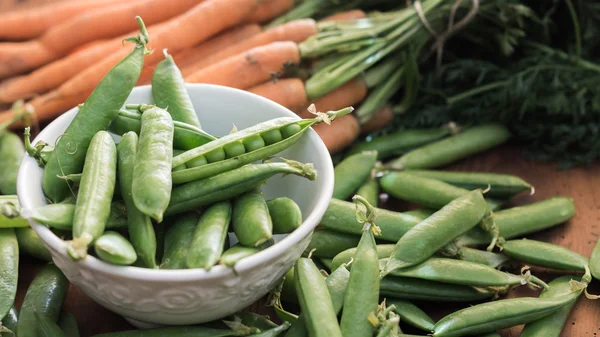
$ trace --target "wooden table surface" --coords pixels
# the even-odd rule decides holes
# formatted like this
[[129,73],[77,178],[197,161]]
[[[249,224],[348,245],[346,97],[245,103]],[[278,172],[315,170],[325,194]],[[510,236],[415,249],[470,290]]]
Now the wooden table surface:
[[[524,204],[554,196],[566,195],[576,199],[576,214],[572,221],[530,237],[561,245],[588,257],[600,235],[600,163],[588,168],[577,168],[566,171],[556,171],[556,165],[529,161],[524,158],[518,149],[512,146],[505,146],[453,165],[450,169],[504,173],[521,176],[537,188],[534,196],[523,195],[515,198],[514,204]],[[71,284],[64,308],[77,316],[83,337],[87,337],[99,333],[129,329],[133,329],[123,318],[110,312],[96,304],[76,287]],[[591,337],[600,335],[600,301],[592,301],[581,297],[570,317],[561,337]],[[20,306],[28,286],[41,264],[31,259],[23,258],[20,266],[19,287],[16,305]],[[435,304],[435,308],[423,302],[423,308],[437,320],[458,307]],[[536,296],[536,293],[523,287],[509,291],[509,296]],[[534,270],[535,274],[548,281],[558,274],[540,270]],[[504,337],[517,337],[522,327],[517,327],[502,332]],[[600,285],[598,281],[594,281],[590,288],[591,293],[600,293]],[[262,308],[259,303],[252,308]],[[259,309],[264,313],[266,309]]]

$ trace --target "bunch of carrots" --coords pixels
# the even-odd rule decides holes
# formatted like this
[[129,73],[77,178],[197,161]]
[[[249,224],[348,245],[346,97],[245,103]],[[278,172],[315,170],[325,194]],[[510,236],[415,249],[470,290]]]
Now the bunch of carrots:
[[[0,42],[0,66],[0,104],[8,104],[24,98],[35,109],[38,122],[48,122],[85,100],[104,76],[129,50],[122,47],[122,40],[136,30],[135,15],[143,17],[153,38],[149,46],[153,50],[168,50],[181,70],[186,82],[218,84],[249,91],[270,99],[303,116],[307,113],[306,108],[313,102],[320,111],[337,110],[347,106],[356,106],[366,99],[370,101],[359,116],[347,115],[330,128],[315,128],[332,153],[343,149],[354,141],[360,134],[369,133],[390,123],[394,114],[385,101],[409,78],[403,50],[414,47],[413,39],[421,47],[432,37],[425,29],[415,9],[402,2],[402,8],[389,12],[366,15],[364,11],[344,6],[345,11],[325,16],[323,11],[318,14],[323,19],[301,18],[302,8],[315,1],[279,0],[181,0],[168,2],[161,0],[79,0],[59,2],[37,8],[0,14]],[[162,59],[162,52],[155,52],[147,57],[138,85],[149,84],[154,68]],[[424,8],[436,8],[442,0],[424,0]],[[8,110],[0,113],[0,122],[12,117]],[[372,50],[375,56],[366,54],[364,50]],[[328,6],[328,11],[334,12],[335,6]],[[377,3],[393,3],[389,1],[378,0]],[[354,1],[357,7],[362,2]]]

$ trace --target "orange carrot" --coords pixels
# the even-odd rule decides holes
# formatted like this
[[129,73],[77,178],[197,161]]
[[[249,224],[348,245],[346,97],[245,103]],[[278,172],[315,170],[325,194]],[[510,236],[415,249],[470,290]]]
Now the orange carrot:
[[[345,107],[354,105],[361,102],[367,96],[367,88],[365,83],[362,78],[355,78],[322,97],[313,102],[319,111],[333,111],[345,108]],[[304,118],[310,117],[309,111],[302,111],[299,115]]]
[[364,18],[366,17],[366,13],[364,11],[356,9],[357,10],[351,10],[349,11],[336,13],[324,18],[320,20],[322,21],[351,21],[359,19]]
[[380,129],[388,125],[392,122],[394,118],[394,114],[390,106],[386,105],[377,111],[375,113],[366,123],[361,126],[361,134],[368,134],[375,131]]
[[271,100],[297,113],[308,108],[308,102],[307,97],[302,80],[295,78],[289,78],[287,79],[282,79],[275,81],[269,81],[249,89],[248,91]]
[[206,67],[219,62],[230,57],[241,53],[253,48],[261,46],[278,41],[292,41],[298,43],[302,42],[307,38],[317,33],[317,29],[316,22],[311,19],[303,19],[289,22],[280,26],[268,30],[251,38],[222,50],[205,58],[181,70],[184,76],[192,74]]
[[284,42],[274,42],[270,44],[251,49],[244,53],[231,57],[211,66],[203,69],[198,72],[185,77],[186,82],[195,83],[207,83],[227,86],[240,89],[246,89],[272,78],[283,71],[286,64],[296,64],[300,62],[300,54],[296,43],[289,41]]
[[66,54],[76,47],[97,39],[110,38],[132,31],[137,28],[137,23],[130,19],[136,16],[141,16],[144,20],[145,24],[149,26],[176,16],[197,5],[200,0],[182,0],[166,3],[162,0],[136,0],[132,2],[125,2],[119,5],[109,6],[93,11],[83,13],[63,23],[53,27],[47,31],[39,38],[35,40],[21,43],[8,43],[0,44],[0,78],[17,74],[34,69]]
[[88,11],[92,11],[121,1],[122,0],[79,0],[77,1],[65,1],[29,9],[12,11],[5,14],[0,15],[0,39],[15,40],[21,40],[34,38],[40,36],[49,28],[55,25],[63,22],[78,14]]
[[[330,125],[323,123],[313,126],[313,128],[322,139],[330,153],[333,154],[342,150],[352,144],[359,135],[360,133],[360,125],[354,115],[350,114],[337,119]],[[325,110],[321,109],[317,107],[318,111],[327,111]]]
[[248,18],[248,22],[257,23],[265,23],[275,18],[291,9],[295,4],[296,0],[264,0],[257,8]]
[[[175,52],[191,47],[228,28],[242,22],[257,5],[257,0],[209,0],[201,3],[189,11],[160,25],[153,30],[149,28],[150,42],[149,46],[156,50],[166,49]],[[127,47],[110,54],[99,62],[79,73],[56,89],[35,100],[37,104],[50,100],[59,100],[65,97],[72,97],[84,92],[91,92],[112,67],[118,63],[130,51]],[[165,57],[159,52],[146,56],[145,63],[156,64]],[[57,109],[47,109],[49,110],[43,117],[47,119],[55,117],[64,111]],[[213,20],[216,16],[220,20]],[[36,104],[31,103],[37,108]]]

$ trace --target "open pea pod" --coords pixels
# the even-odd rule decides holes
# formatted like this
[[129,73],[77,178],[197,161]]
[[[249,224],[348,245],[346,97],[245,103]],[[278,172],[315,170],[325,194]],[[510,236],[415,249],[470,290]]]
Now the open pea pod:
[[172,167],[177,167],[190,161],[207,163],[198,166],[173,172],[172,178],[174,184],[180,184],[208,177],[243,166],[250,163],[270,157],[292,146],[312,125],[322,122],[328,122],[352,112],[353,109],[349,107],[338,111],[325,113],[318,113],[316,118],[299,120],[293,117],[285,117],[273,119],[233,133],[183,153],[173,158]]

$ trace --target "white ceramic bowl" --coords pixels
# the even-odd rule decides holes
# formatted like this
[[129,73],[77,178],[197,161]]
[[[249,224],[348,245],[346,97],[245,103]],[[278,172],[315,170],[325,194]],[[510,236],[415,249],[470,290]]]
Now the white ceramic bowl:
[[[233,270],[223,266],[217,266],[208,271],[200,269],[180,270],[153,270],[134,267],[120,267],[105,263],[92,256],[77,262],[67,256],[65,243],[44,226],[34,221],[29,222],[50,251],[55,263],[72,283],[104,307],[127,318],[138,326],[144,326],[144,322],[154,324],[175,325],[200,323],[222,318],[246,307],[266,294],[295,262],[308,245],[312,232],[323,216],[333,192],[333,167],[328,151],[314,130],[309,130],[299,142],[281,154],[282,157],[313,164],[318,173],[316,182],[294,176],[277,176],[269,180],[263,190],[267,198],[287,196],[296,201],[302,210],[304,221],[300,228],[289,235],[279,239],[277,243],[267,249],[240,261]],[[203,128],[214,135],[221,136],[229,133],[233,125],[241,129],[272,118],[296,115],[285,108],[271,101],[248,92],[214,85],[190,84],[188,89]],[[42,170],[32,158],[25,156],[20,167],[18,178],[18,197],[23,208],[29,209],[46,204],[41,186]],[[51,144],[63,133],[79,109],[75,108],[65,113],[50,124],[35,138],[34,143],[41,140]],[[150,86],[135,87],[126,103],[152,103]]]

